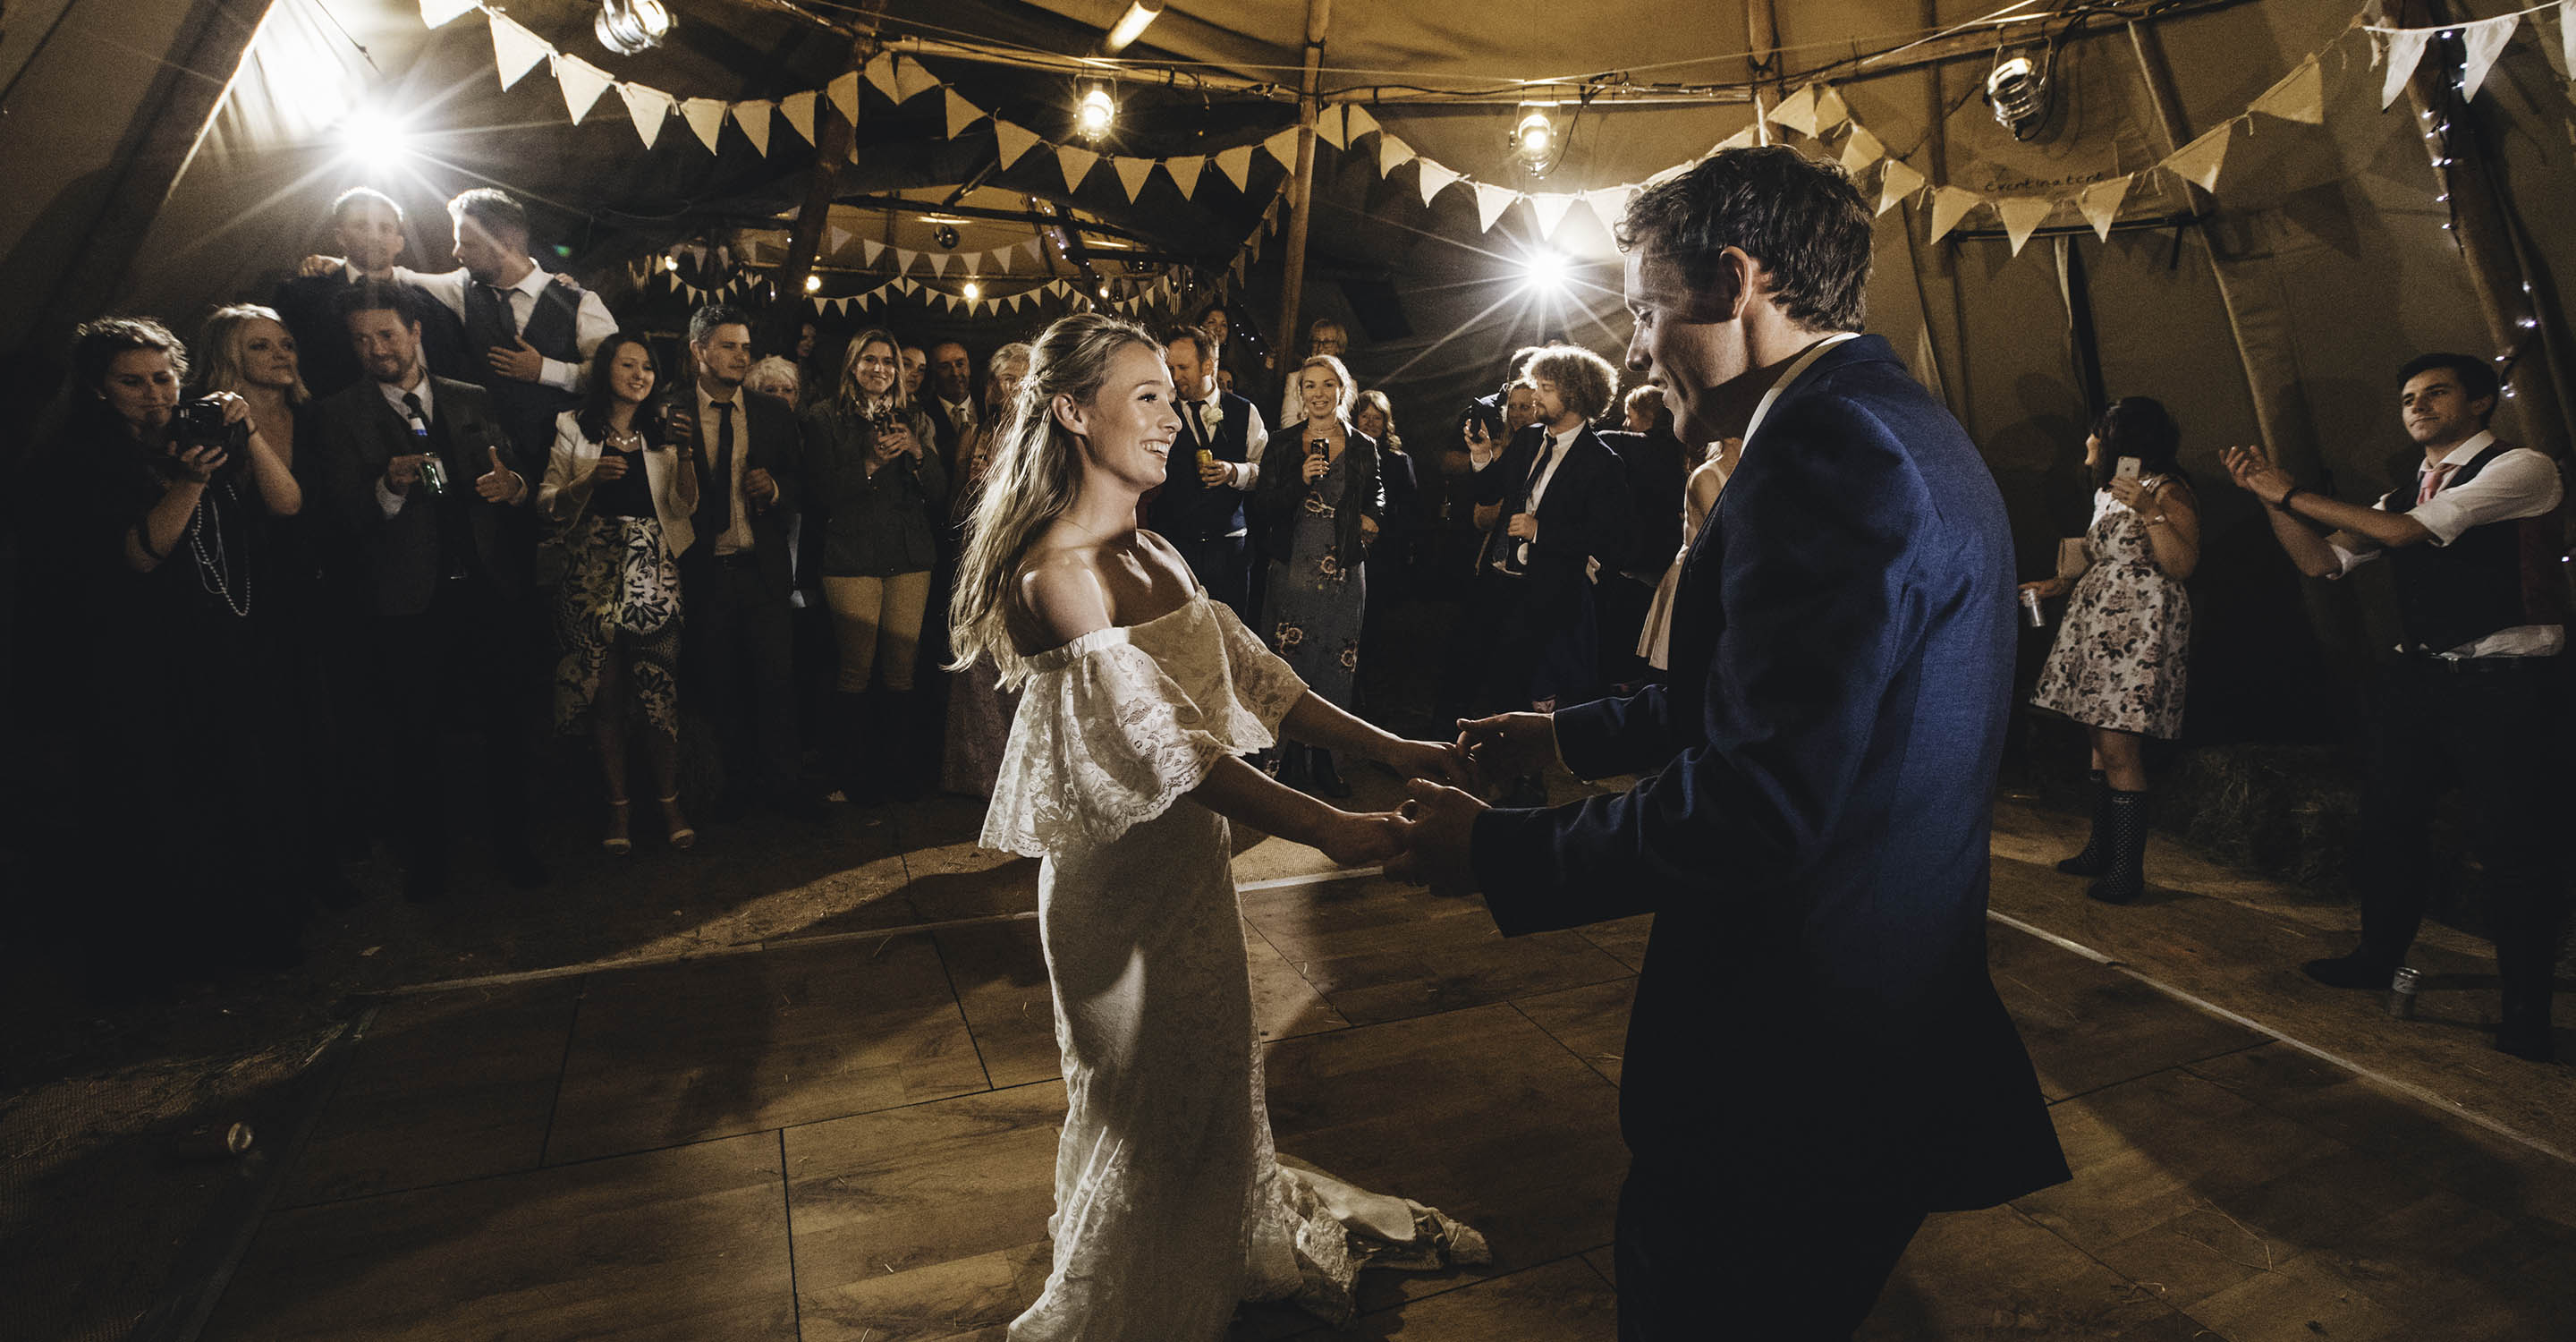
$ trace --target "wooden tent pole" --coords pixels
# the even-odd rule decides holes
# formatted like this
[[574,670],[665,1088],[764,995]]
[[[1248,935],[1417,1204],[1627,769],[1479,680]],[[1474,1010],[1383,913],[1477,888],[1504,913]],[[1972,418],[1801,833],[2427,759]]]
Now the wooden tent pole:
[[[2516,357],[2505,384],[2518,408],[2526,443],[2562,460],[2570,453],[2571,427],[2544,333],[2543,299],[2517,252],[2504,185],[2492,165],[2474,108],[2457,94],[2459,47],[2455,38],[2435,37],[2408,82],[2408,97],[2418,115],[2417,130],[2435,132],[2424,137],[2452,216],[2452,232],[2487,329],[2495,358]],[[2446,7],[2429,0],[2401,0],[2391,21],[2401,27],[2431,27],[2451,21]]]
[[1297,164],[1290,189],[1279,324],[1276,333],[1276,349],[1283,355],[1293,350],[1302,304],[1316,148],[1315,128],[1319,113],[1320,63],[1331,11],[1331,0],[1308,0],[1305,49],[1299,99]]
[[[825,234],[829,210],[836,194],[839,170],[853,158],[855,124],[827,97],[816,99],[815,158],[806,194],[793,229],[788,254],[774,273],[774,295],[767,323],[773,328],[763,346],[773,351],[793,351],[804,316],[807,278],[812,274]],[[878,50],[876,23],[886,0],[868,0],[857,20],[847,72],[859,72]]]

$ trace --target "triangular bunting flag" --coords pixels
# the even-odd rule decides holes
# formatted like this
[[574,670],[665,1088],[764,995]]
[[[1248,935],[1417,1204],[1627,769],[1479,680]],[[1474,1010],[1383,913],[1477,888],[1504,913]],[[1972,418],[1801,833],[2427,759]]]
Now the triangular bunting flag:
[[1040,141],[1037,134],[1009,121],[998,118],[994,121],[999,166],[1008,168]]
[[1379,139],[1379,166],[1382,176],[1391,174],[1396,167],[1417,157],[1416,153],[1411,147],[1394,135],[1381,132]]
[[2463,48],[2460,88],[2463,99],[2473,99],[2506,44],[2520,23],[2519,14],[2510,14],[2465,25],[2462,30]]
[[1507,188],[1492,183],[1475,183],[1476,200],[1481,230],[1490,231],[1505,210],[1518,198],[1519,194]]
[[2275,84],[2252,105],[2252,109],[2280,119],[2315,125],[2323,123],[2322,69],[2316,57],[2312,54],[2289,74]]
[[1194,196],[1197,185],[1206,163],[1205,157],[1193,155],[1165,160],[1163,165],[1185,198]]
[[858,75],[854,72],[846,72],[832,81],[826,90],[826,96],[845,118],[855,124],[858,118],[859,101],[858,90]]
[[783,97],[778,104],[779,112],[793,130],[809,144],[816,143],[815,130],[818,100],[818,94],[810,89]]
[[1346,141],[1353,144],[1363,135],[1382,131],[1380,125],[1365,108],[1353,105],[1346,108]]
[[1614,227],[1626,214],[1628,203],[1638,189],[1630,184],[1585,193],[1585,202],[1596,217],[1607,227]]
[[1247,190],[1249,170],[1254,150],[1252,146],[1241,146],[1220,152],[1214,156],[1214,162],[1239,191]]
[[692,98],[683,101],[679,106],[680,114],[710,152],[715,152],[722,126],[728,111],[727,105],[718,99]]
[[897,90],[897,101],[906,102],[932,89],[942,87],[939,81],[918,63],[898,54],[893,60]]
[[2162,166],[2209,191],[2214,191],[2236,122],[2229,121],[2202,135],[2169,157]]
[[906,274],[920,253],[909,249],[896,248],[896,271],[898,275]]
[[1156,160],[1140,157],[1117,157],[1112,159],[1113,166],[1129,199],[1132,203],[1156,166]]
[[554,72],[573,124],[578,125],[614,81],[606,72],[578,56],[558,55],[554,63]]
[[1879,199],[1875,213],[1882,215],[1902,201],[1911,197],[1924,186],[1926,180],[1922,174],[1900,159],[1891,157],[1885,160]]
[[1058,147],[1057,153],[1068,191],[1076,190],[1097,162],[1100,156],[1092,151],[1075,147]]
[[967,128],[983,118],[986,114],[967,100],[954,89],[943,89],[947,132],[950,139],[956,138]]
[[887,245],[878,239],[862,239],[863,255],[863,265],[874,266]]
[[2008,197],[1996,202],[1997,211],[2005,227],[2013,256],[2017,255],[2034,231],[2055,209],[2056,201],[2043,197]]
[[1029,241],[1021,245],[1026,248],[1034,261],[1042,261],[1044,257],[1045,238],[1041,235],[1032,237]]
[[1759,138],[1759,126],[1749,125],[1717,144],[1712,152],[1717,152],[1752,147],[1756,144]]
[[503,89],[511,87],[551,51],[550,46],[533,33],[504,14],[495,12],[490,15],[489,28],[494,48],[496,69]]
[[2405,89],[2423,55],[2431,30],[2423,29],[2409,29],[2387,34],[2386,65],[2383,72],[2382,109],[2386,110]]
[[2108,235],[2133,182],[2133,175],[2123,175],[2085,188],[2078,197],[2079,211],[2096,232],[2099,240],[2107,243]]
[[897,292],[905,296],[910,296],[919,291],[921,286],[907,277],[896,282],[895,288]]
[[1011,269],[1011,258],[1017,247],[1006,247],[993,250],[989,255],[991,264],[996,273],[1007,274]]
[[2562,55],[2565,71],[2571,80],[2576,80],[2576,0],[2562,0],[2557,11],[2561,30]]
[[1768,121],[1811,136],[1815,133],[1817,122],[1817,100],[1818,86],[1808,85],[1784,100],[1768,114]]
[[867,63],[862,72],[870,83],[890,102],[901,102],[898,82],[895,74],[894,59],[890,54],[881,52]]
[[851,239],[852,235],[841,227],[826,225],[826,254],[836,254],[844,248]]
[[440,27],[460,16],[477,8],[477,0],[419,0],[419,8],[423,23],[432,29]]
[[1315,125],[1317,137],[1337,149],[1345,148],[1347,144],[1346,123],[1346,110],[1342,105],[1336,104],[1325,108],[1318,114]]
[[671,96],[659,90],[631,83],[621,83],[617,87],[646,150],[652,148],[664,123],[675,109]]
[[1440,163],[1428,158],[1421,158],[1419,162],[1419,190],[1427,208],[1434,198],[1450,185],[1462,180],[1462,175]]
[[1291,128],[1276,133],[1263,142],[1262,147],[1284,166],[1293,172],[1296,166],[1299,130]]
[[762,155],[767,155],[770,137],[772,113],[776,110],[776,104],[764,101],[733,103],[731,110],[735,120]]
[[1528,196],[1542,238],[1550,238],[1570,208],[1581,197],[1570,194],[1542,193]]
[[1945,185],[1935,189],[1933,193],[1929,242],[1937,243],[1951,231],[1968,212],[1984,202],[1982,197],[1963,189]]
[[985,254],[978,252],[957,253],[957,260],[962,264],[967,275],[971,277],[979,275]]
[[1814,134],[1821,136],[1851,119],[1847,106],[1837,91],[1828,86],[1817,95],[1815,106],[1816,110]]
[[952,254],[945,251],[935,251],[927,254],[935,276],[944,278],[949,264],[952,258]]
[[1872,132],[1856,124],[1846,141],[1839,159],[1840,165],[1849,173],[1856,174],[1885,155],[1885,146]]

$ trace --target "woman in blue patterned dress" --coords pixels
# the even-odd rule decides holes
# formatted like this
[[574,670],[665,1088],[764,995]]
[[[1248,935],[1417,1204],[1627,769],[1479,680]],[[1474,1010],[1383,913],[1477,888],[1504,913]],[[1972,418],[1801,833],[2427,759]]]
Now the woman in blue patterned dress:
[[[1262,632],[1313,692],[1346,711],[1351,705],[1365,608],[1366,584],[1362,561],[1385,519],[1385,494],[1376,443],[1353,427],[1350,416],[1357,389],[1346,367],[1335,356],[1319,355],[1306,358],[1294,378],[1306,418],[1271,432],[1253,502],[1269,564]],[[1337,799],[1351,795],[1324,747],[1283,746],[1281,780],[1302,790]]]

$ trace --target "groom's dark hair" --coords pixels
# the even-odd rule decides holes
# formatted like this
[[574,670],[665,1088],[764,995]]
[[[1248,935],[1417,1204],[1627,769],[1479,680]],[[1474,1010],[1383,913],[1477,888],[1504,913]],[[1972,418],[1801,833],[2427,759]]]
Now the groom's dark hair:
[[1864,291],[1872,266],[1872,215],[1848,173],[1834,163],[1813,159],[1785,145],[1722,150],[1677,177],[1647,188],[1634,198],[1614,233],[1621,249],[1670,258],[1694,291],[1714,288],[1719,255],[1729,246],[1740,248],[1767,270],[1779,307],[1792,319],[1810,328],[1840,331],[1859,330],[1864,318]]

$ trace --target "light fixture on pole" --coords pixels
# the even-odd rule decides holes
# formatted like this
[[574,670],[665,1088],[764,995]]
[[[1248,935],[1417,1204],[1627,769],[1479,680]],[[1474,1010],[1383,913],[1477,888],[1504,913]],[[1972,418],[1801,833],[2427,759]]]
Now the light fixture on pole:
[[1114,126],[1117,111],[1115,102],[1105,87],[1094,85],[1084,92],[1077,107],[1076,130],[1084,138],[1095,142],[1104,138]]
[[2018,141],[2033,139],[2049,117],[2051,93],[2050,80],[2054,49],[2044,47],[2022,52],[2008,52],[1998,47],[1995,61],[1986,78],[1984,95],[1998,124],[2010,131]]
[[594,24],[594,33],[603,46],[616,54],[632,56],[660,45],[672,27],[671,15],[662,0],[603,0]]
[[1164,9],[1160,0],[1132,0],[1125,13],[1108,33],[1103,44],[1103,51],[1109,54],[1116,54],[1136,41]]
[[1556,103],[1525,103],[1520,106],[1521,114],[1510,136],[1510,149],[1516,160],[1533,177],[1543,176],[1555,166],[1563,151],[1565,136],[1555,120]]

